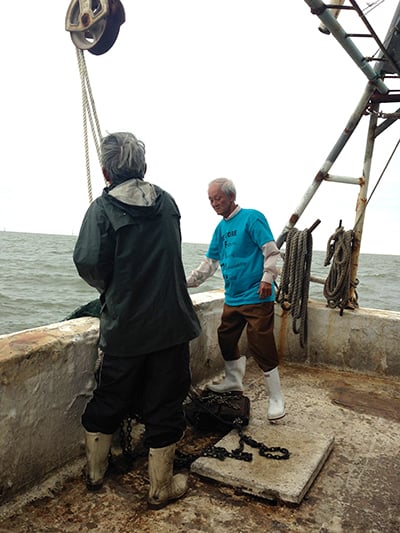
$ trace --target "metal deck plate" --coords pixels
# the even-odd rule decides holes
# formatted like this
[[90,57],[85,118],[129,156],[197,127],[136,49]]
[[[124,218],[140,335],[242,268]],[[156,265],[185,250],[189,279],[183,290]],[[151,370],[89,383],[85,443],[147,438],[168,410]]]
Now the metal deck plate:
[[[259,455],[257,450],[245,444],[244,450],[253,454],[252,462],[248,462],[227,458],[223,461],[214,458],[200,457],[191,465],[191,471],[198,475],[239,489],[243,492],[272,501],[279,501],[292,504],[300,504],[305,495],[327,459],[334,445],[334,437],[315,434],[290,428],[286,425],[273,424],[258,425],[250,424],[244,432],[258,442],[262,442],[265,446],[287,448],[291,454],[288,460],[280,460],[268,459]],[[233,430],[219,441],[215,446],[221,446],[230,451],[237,448],[239,440],[237,432]]]

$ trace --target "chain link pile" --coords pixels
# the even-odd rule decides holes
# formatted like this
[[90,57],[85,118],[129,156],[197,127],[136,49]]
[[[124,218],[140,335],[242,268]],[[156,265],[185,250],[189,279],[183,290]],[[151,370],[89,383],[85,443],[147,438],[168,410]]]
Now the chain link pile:
[[[232,428],[237,431],[239,438],[239,447],[230,451],[223,447],[212,445],[206,446],[203,450],[198,453],[185,453],[180,450],[176,450],[175,467],[180,468],[189,468],[191,464],[200,457],[210,457],[222,461],[228,458],[249,462],[253,461],[253,453],[243,451],[245,443],[251,447],[258,450],[259,455],[267,459],[282,460],[286,460],[290,458],[290,453],[286,448],[280,447],[269,447],[262,443],[255,440],[249,435],[243,433],[245,422],[239,417],[232,421]],[[132,444],[132,438],[131,436],[133,424],[139,420],[134,417],[128,415],[121,424],[120,429],[120,444],[124,456],[131,462],[137,457],[145,455],[136,453]],[[222,394],[219,401],[224,402],[229,402],[229,398],[224,398]]]
[[267,459],[282,460],[286,460],[290,458],[290,453],[286,448],[280,447],[269,447],[255,440],[251,436],[243,434],[243,427],[240,420],[236,420],[232,427],[237,431],[239,438],[239,447],[230,451],[223,447],[212,445],[208,446],[198,454],[186,454],[181,451],[177,451],[177,455],[176,464],[181,467],[188,467],[193,462],[200,457],[210,457],[222,461],[228,458],[249,462],[253,461],[253,454],[249,452],[244,452],[244,445],[246,444],[251,447],[259,450],[259,455]]

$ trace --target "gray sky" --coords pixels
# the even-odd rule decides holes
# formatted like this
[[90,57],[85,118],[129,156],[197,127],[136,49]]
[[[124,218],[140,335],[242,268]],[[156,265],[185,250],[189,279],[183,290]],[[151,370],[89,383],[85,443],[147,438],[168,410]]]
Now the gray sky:
[[[123,0],[127,19],[113,48],[102,56],[84,53],[102,132],[130,130],[146,143],[148,168],[147,179],[169,191],[175,197],[182,214],[183,241],[207,243],[219,219],[208,204],[207,182],[224,175],[236,183],[239,205],[264,211],[277,238],[338,138],[365,88],[367,80],[335,40],[318,32],[319,20],[303,0],[291,0],[290,5],[266,0]],[[7,1],[2,8],[3,27],[0,37],[2,56],[1,116],[2,188],[0,199],[0,230],[69,234],[77,234],[88,203],[83,137],[80,81],[74,45],[64,27],[69,0],[19,0],[17,18],[14,5]],[[400,231],[399,156],[397,152],[368,206],[361,252],[400,254]],[[353,227],[358,186],[323,183],[297,225],[300,230],[311,225],[318,217],[322,222],[314,233],[314,249],[325,250],[329,238],[341,219],[346,230]],[[356,177],[361,176],[368,118],[364,119],[331,173]],[[400,134],[398,122],[377,139],[370,188],[371,192]],[[382,41],[398,0],[387,0],[368,16]],[[104,184],[97,160],[92,153],[91,164],[94,195],[100,194]],[[366,45],[357,41],[363,53]]]

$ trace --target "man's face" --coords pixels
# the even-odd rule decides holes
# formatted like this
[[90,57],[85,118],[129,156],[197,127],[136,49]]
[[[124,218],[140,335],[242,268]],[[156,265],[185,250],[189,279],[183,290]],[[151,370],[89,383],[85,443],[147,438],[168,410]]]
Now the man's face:
[[223,193],[219,184],[214,183],[209,186],[208,193],[210,203],[213,208],[217,214],[225,218],[229,216],[235,208],[235,200],[233,195],[227,195]]

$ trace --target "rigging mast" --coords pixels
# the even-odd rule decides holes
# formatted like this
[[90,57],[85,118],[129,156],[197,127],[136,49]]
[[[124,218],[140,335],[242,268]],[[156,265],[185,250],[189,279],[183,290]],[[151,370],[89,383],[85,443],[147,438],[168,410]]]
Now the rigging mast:
[[[400,103],[400,88],[398,83],[400,79],[400,1],[396,9],[383,43],[372,27],[364,13],[355,0],[341,0],[335,3],[326,4],[319,0],[304,0],[310,8],[313,15],[318,16],[321,22],[320,31],[333,36],[367,78],[367,84],[359,101],[339,137],[319,169],[303,197],[302,202],[292,214],[277,240],[277,244],[280,249],[285,241],[288,233],[296,224],[323,181],[359,185],[359,191],[357,199],[351,259],[351,278],[348,308],[358,307],[356,290],[358,265],[365,213],[368,201],[367,195],[370,177],[371,165],[375,142],[379,135],[400,118],[400,107],[393,113],[384,113],[381,108],[386,104]],[[369,116],[369,124],[363,162],[362,177],[337,176],[330,173],[331,168],[342,152],[363,116]],[[378,51],[377,57],[369,57],[362,53],[355,43],[355,39],[366,37],[375,41]],[[341,22],[349,12],[357,14],[365,31],[354,33],[345,30]]]

